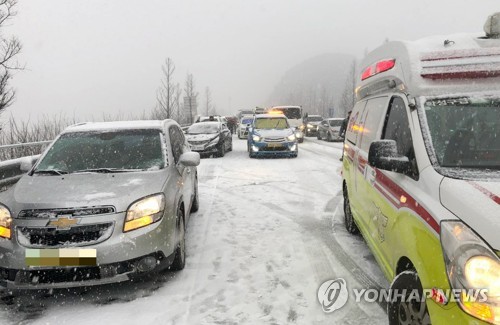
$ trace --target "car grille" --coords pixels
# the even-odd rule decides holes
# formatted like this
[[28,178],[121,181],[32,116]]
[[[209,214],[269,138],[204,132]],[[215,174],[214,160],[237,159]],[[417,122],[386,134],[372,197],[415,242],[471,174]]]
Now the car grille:
[[210,141],[204,140],[202,141],[189,141],[189,144],[192,145],[202,145],[207,143]]
[[88,225],[74,226],[68,229],[61,230],[51,227],[17,227],[18,240],[20,244],[26,247],[41,248],[45,247],[50,248],[80,246],[93,245],[104,241],[110,237],[113,231],[113,223],[108,223],[96,224]]
[[263,149],[263,151],[268,152],[274,152],[287,151],[288,149],[288,147],[284,146],[280,146],[282,147],[265,147],[265,149]]
[[27,283],[42,284],[53,283],[76,282],[95,280],[101,279],[100,271],[99,267],[74,267],[76,268],[65,269],[39,270],[23,272],[19,275],[23,278],[19,279],[21,283]]
[[282,142],[286,141],[285,138],[281,137],[265,137],[264,140],[266,142]]
[[111,206],[98,206],[96,207],[84,207],[78,208],[56,209],[43,209],[23,210],[18,214],[18,218],[29,219],[34,219],[43,218],[47,219],[51,218],[55,218],[62,215],[70,215],[74,217],[79,217],[93,215],[110,214],[115,212],[115,208]]

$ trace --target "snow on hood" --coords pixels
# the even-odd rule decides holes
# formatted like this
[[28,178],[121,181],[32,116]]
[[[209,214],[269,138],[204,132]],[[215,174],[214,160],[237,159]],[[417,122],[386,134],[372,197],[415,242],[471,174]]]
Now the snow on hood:
[[292,134],[294,134],[293,133],[292,129],[257,129],[256,128],[255,133],[263,137],[286,137]]
[[500,238],[498,235],[500,232],[500,182],[488,181],[470,181],[448,178],[445,177],[441,183],[440,190],[441,203],[482,237],[493,249],[500,250]]
[[25,209],[48,209],[93,206],[111,205],[115,207],[117,212],[125,211],[131,203],[145,196],[160,192],[167,178],[165,170],[158,171],[134,172],[106,174],[94,173],[69,174],[61,176],[32,176],[24,175],[16,185],[11,196],[4,203],[10,208],[14,215]]
[[217,134],[186,134],[186,137],[188,141],[204,141],[211,140],[217,137],[219,135]]

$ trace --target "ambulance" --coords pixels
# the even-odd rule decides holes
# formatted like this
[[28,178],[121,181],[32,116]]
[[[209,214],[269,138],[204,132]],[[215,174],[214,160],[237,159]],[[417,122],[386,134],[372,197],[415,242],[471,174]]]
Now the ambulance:
[[362,62],[356,89],[356,102],[347,127],[342,168],[345,224],[350,233],[361,232],[391,286],[388,308],[389,324],[500,324],[500,12],[488,17],[482,36],[465,34],[432,37],[412,42],[400,41],[388,42],[368,54]]

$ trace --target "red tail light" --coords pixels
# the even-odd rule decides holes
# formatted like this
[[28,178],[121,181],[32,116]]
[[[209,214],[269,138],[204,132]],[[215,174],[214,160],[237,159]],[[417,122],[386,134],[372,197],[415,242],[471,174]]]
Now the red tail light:
[[396,60],[394,59],[387,59],[385,60],[379,61],[366,68],[363,72],[361,76],[361,80],[364,80],[378,74],[389,70],[393,68],[395,65]]
[[363,72],[361,76],[361,80],[364,80],[368,78],[373,75],[372,72],[372,67],[370,66],[371,67],[367,67]]
[[388,60],[380,61],[376,63],[375,74],[381,73],[382,72],[387,71],[391,69],[395,66],[395,59],[392,59]]

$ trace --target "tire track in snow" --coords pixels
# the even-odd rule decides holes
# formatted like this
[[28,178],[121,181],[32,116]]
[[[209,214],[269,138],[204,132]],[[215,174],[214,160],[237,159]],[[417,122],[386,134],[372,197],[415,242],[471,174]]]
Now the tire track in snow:
[[[205,211],[201,217],[204,221],[202,227],[201,226],[203,242],[200,250],[196,253],[199,254],[196,265],[201,265],[206,255],[205,253],[209,236],[208,232],[211,224],[211,219],[216,193],[219,177],[218,172],[212,179],[212,185],[209,192],[210,197]],[[199,267],[196,271],[196,275],[191,282],[187,301],[186,302],[186,310],[184,315],[182,324],[189,324],[188,320],[191,312],[192,303],[193,297],[195,294],[196,286],[200,281],[202,277],[202,271]],[[209,175],[215,174],[213,172],[217,166],[213,165],[209,165],[207,170],[203,170],[204,174]],[[200,178],[204,178],[206,176],[201,174]],[[190,236],[192,238],[194,237]]]

